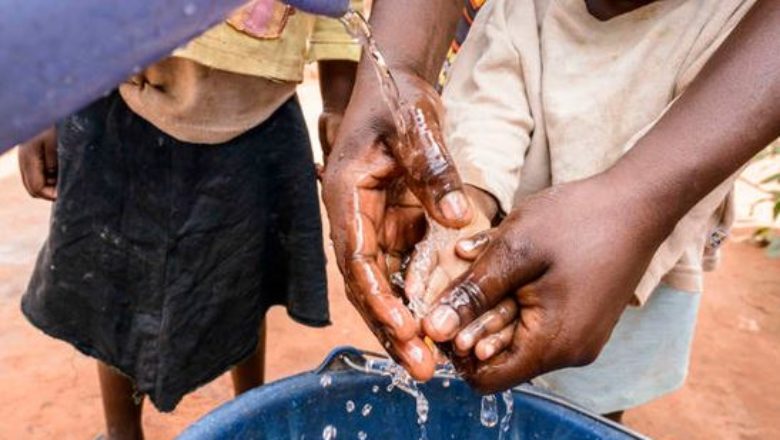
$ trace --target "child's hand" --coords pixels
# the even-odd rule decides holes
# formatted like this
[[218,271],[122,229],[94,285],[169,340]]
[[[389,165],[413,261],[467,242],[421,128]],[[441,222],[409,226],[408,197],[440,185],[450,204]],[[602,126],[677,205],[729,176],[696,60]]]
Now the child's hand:
[[323,157],[323,164],[317,164],[317,170],[318,178],[321,180],[324,169],[327,164],[328,157],[330,153],[343,117],[343,113],[328,111],[323,111],[320,115],[318,125],[319,139]]
[[33,197],[52,201],[56,199],[56,188],[58,167],[56,133],[53,127],[42,132],[26,142],[19,145],[18,160],[23,183],[29,194]]
[[[479,206],[471,223],[460,230],[446,229],[435,223],[430,224],[425,239],[418,244],[408,268],[405,283],[405,291],[411,305],[419,315],[425,314],[428,306],[436,301],[440,293],[454,280],[467,270],[473,261],[481,255],[493,232],[489,218],[495,217],[496,208],[490,197],[475,188],[467,187],[466,191],[473,205]],[[459,333],[452,346],[458,356],[466,356],[472,351],[479,360],[486,360],[504,350],[511,341],[518,309],[515,300],[509,297],[478,318]]]
[[466,187],[466,192],[474,209],[475,214],[469,224],[458,230],[445,228],[434,222],[429,223],[428,230],[424,239],[416,245],[414,253],[407,269],[404,289],[413,311],[421,316],[425,314],[428,305],[433,304],[441,293],[451,282],[468,269],[473,258],[469,258],[476,249],[468,249],[466,254],[463,250],[456,249],[456,245],[461,239],[473,236],[479,232],[489,229],[491,225],[490,218],[494,215],[479,207],[485,204],[475,199],[489,196],[476,188]]

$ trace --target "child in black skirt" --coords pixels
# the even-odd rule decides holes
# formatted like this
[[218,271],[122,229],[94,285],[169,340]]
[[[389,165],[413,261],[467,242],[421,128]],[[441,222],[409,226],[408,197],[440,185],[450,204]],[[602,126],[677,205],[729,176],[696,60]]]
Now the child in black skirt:
[[255,30],[247,19],[252,3],[226,23],[216,27],[170,57],[150,67],[112,93],[92,104],[19,149],[24,182],[32,195],[54,199],[50,231],[22,303],[23,312],[36,327],[99,360],[99,372],[109,438],[143,438],[139,397],[146,395],[162,411],[171,411],[184,395],[233,367],[234,389],[239,393],[262,383],[263,316],[271,305],[284,305],[292,318],[311,327],[329,324],[324,256],[315,171],[307,129],[295,92],[307,56],[319,62],[324,105],[321,127],[324,139],[332,139],[349,96],[360,49],[335,21],[323,21],[277,4],[270,27]]

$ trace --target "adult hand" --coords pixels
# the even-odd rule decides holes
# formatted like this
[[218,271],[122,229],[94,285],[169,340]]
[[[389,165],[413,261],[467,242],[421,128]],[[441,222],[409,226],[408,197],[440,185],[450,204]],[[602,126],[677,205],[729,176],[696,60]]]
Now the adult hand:
[[23,183],[29,194],[33,197],[52,201],[56,199],[56,187],[58,166],[56,132],[53,127],[42,132],[26,142],[19,145],[18,154],[18,160]]
[[357,85],[339,131],[323,180],[323,195],[330,221],[332,238],[339,266],[345,278],[348,297],[392,356],[417,379],[426,380],[432,376],[435,367],[432,353],[419,335],[419,326],[400,298],[394,294],[388,280],[388,274],[398,266],[400,255],[410,252],[414,244],[421,239],[425,229],[425,220],[415,198],[410,196],[406,187],[411,190],[429,215],[443,225],[457,227],[467,224],[470,219],[469,205],[462,191],[461,181],[443,145],[439,120],[441,107],[438,96],[429,84],[414,75],[402,73],[399,69],[396,78],[402,99],[411,105],[405,108],[404,117],[410,129],[408,137],[399,137],[392,118],[380,94],[380,87],[375,81]]
[[[482,392],[493,392],[506,389],[546,372],[565,367],[586,365],[594,360],[608,339],[619,317],[629,302],[656,249],[671,230],[639,196],[629,191],[615,191],[617,182],[605,173],[593,178],[551,188],[521,202],[499,227],[459,243],[457,251],[464,258],[477,258],[472,267],[446,290],[439,303],[423,321],[424,332],[437,342],[451,344],[448,351],[455,355],[455,363],[473,385]],[[469,352],[486,333],[494,333],[475,355],[456,356]],[[476,319],[492,310],[493,317],[487,326],[484,319]]]

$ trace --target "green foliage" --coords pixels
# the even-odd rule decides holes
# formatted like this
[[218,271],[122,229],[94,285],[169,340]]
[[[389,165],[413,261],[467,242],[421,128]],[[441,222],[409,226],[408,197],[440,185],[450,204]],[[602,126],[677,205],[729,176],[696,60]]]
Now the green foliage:
[[[767,197],[760,200],[759,203],[773,203],[772,214],[773,222],[780,218],[780,190],[764,188],[767,186],[780,186],[780,171],[761,180],[759,184],[761,190],[767,194]],[[754,234],[754,239],[760,244],[766,246],[766,253],[771,258],[780,258],[780,234],[776,233],[769,227],[764,227],[756,230]],[[755,160],[771,159],[780,155],[780,138],[756,156]]]

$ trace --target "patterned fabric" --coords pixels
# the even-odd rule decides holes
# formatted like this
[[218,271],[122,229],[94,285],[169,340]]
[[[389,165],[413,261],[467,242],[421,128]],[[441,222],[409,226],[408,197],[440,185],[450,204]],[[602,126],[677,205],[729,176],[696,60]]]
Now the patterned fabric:
[[440,74],[437,87],[440,93],[446,83],[450,70],[456,58],[461,46],[467,37],[472,24],[477,14],[487,0],[465,0],[465,4],[460,21],[457,26],[456,35],[450,47]]

